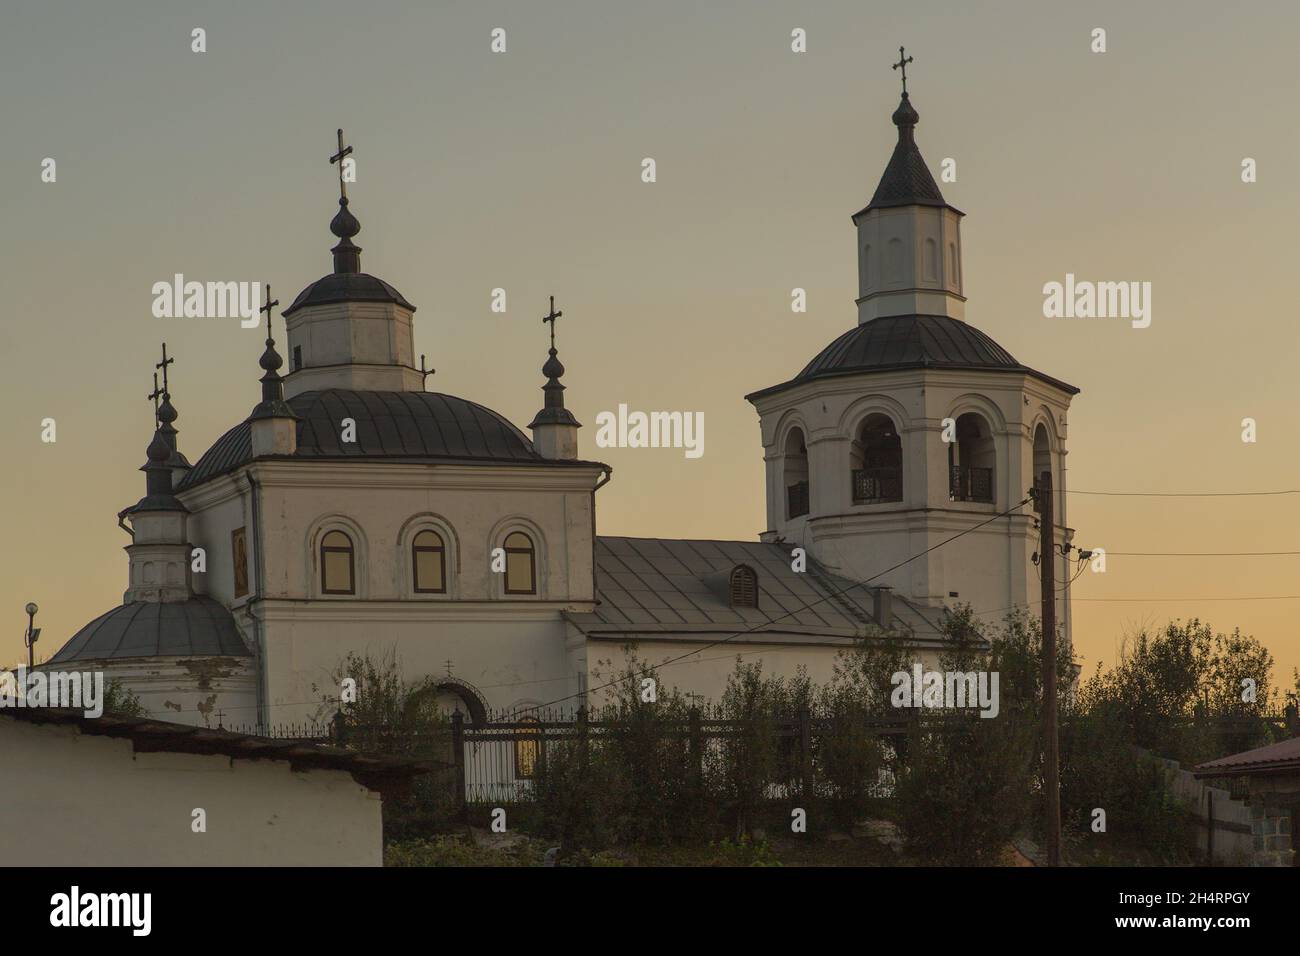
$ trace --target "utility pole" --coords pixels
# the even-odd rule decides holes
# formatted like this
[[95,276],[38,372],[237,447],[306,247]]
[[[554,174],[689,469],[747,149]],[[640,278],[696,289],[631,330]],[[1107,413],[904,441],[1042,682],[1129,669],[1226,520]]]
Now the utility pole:
[[1044,793],[1047,806],[1046,832],[1048,866],[1060,866],[1061,825],[1059,791],[1059,756],[1057,690],[1055,591],[1055,522],[1051,470],[1045,470],[1040,475],[1036,495],[1039,513],[1040,545],[1042,651],[1044,711],[1044,765]]

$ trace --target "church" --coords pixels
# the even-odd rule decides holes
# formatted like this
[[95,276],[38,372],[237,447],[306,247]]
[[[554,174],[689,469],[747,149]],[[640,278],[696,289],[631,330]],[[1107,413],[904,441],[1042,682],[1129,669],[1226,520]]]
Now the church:
[[[551,305],[551,347],[541,369],[541,407],[525,431],[483,404],[427,390],[412,341],[416,307],[388,282],[362,270],[358,222],[341,176],[332,272],[306,286],[283,312],[285,360],[275,339],[269,300],[259,393],[228,395],[230,407],[252,409],[192,464],[180,451],[167,354],[141,499],[118,516],[128,543],[129,583],[122,603],[84,626],[44,665],[53,669],[101,670],[137,695],[152,717],[186,724],[263,727],[332,717],[339,690],[332,677],[345,655],[395,653],[407,679],[436,678],[441,701],[482,722],[489,712],[583,703],[630,643],[666,684],[716,700],[739,655],[774,674],[804,666],[814,681],[828,680],[837,654],[868,633],[901,642],[919,659],[934,660],[944,606],[967,603],[988,623],[1039,599],[1036,515],[1021,503],[1040,472],[1053,473],[1057,544],[1070,542],[1064,503],[1067,412],[1077,388],[1027,366],[965,319],[960,212],[946,202],[914,139],[919,120],[903,84],[894,149],[870,201],[852,216],[858,277],[857,321],[787,381],[749,393],[761,427],[767,527],[737,542],[597,535],[598,492],[613,478],[609,466],[583,456],[578,422],[566,405]],[[1057,614],[1069,639],[1070,609],[1065,589]]]

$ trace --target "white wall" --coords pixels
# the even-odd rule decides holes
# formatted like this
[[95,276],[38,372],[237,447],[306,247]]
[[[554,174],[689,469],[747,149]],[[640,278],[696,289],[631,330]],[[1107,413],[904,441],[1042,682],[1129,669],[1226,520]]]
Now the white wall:
[[[1031,505],[974,531],[975,526],[1021,501],[1033,482],[1033,438],[1036,425],[1044,423],[1051,437],[1059,543],[1070,539],[1065,516],[1065,435],[1070,394],[1030,376],[1016,373],[916,369],[871,373],[813,381],[758,399],[767,471],[768,525],[764,540],[780,537],[806,547],[815,558],[846,577],[886,584],[921,605],[967,602],[989,622],[1000,621],[1010,607],[1028,605],[1036,613],[1040,580],[1029,556],[1040,548]],[[852,446],[863,420],[871,413],[889,414],[901,437],[904,473],[902,502],[853,504],[850,475]],[[942,439],[943,419],[977,411],[992,431],[996,456],[993,503],[950,501],[948,446]],[[810,515],[787,520],[784,478],[786,438],[793,427],[802,428],[809,449]],[[880,573],[966,530],[964,537],[878,577]],[[1069,600],[1063,595],[1057,612],[1069,635]],[[1058,582],[1065,583],[1063,560],[1057,559]]]
[[[6,786],[0,799],[0,863],[8,865],[93,866],[376,866],[382,865],[381,796],[359,784],[346,771],[322,770],[294,773],[286,762],[171,753],[134,753],[131,740],[81,735],[75,727],[30,724],[0,715],[0,753],[21,784]],[[192,810],[205,809],[207,833],[192,833]]]
[[[261,461],[248,469],[257,483],[265,600],[233,599],[229,531],[247,525],[250,595],[257,594],[256,548],[246,478],[221,478],[186,494],[193,542],[208,548],[207,592],[233,607],[250,644],[265,654],[265,690],[270,724],[329,717],[338,706],[321,704],[322,696],[338,696],[330,676],[349,650],[379,656],[395,649],[408,679],[445,675],[450,659],[454,676],[482,689],[491,707],[505,707],[524,700],[550,699],[576,692],[578,677],[565,646],[564,610],[591,610],[593,599],[592,489],[603,472],[599,467],[408,464],[389,462]],[[538,595],[504,595],[502,575],[490,570],[490,553],[514,529],[526,531],[536,547]],[[410,539],[424,526],[439,531],[447,551],[448,593],[416,595],[411,584]],[[357,594],[324,595],[320,586],[319,547],[321,535],[336,527],[353,539]]]

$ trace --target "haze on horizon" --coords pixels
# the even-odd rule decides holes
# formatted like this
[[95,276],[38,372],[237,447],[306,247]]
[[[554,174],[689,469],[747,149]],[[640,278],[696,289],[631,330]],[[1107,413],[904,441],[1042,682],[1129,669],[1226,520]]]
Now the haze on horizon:
[[[151,286],[170,277],[270,282],[282,304],[328,269],[336,174],[327,161],[340,125],[356,151],[358,181],[350,190],[364,269],[395,285],[416,307],[416,346],[438,370],[428,387],[484,403],[523,427],[540,406],[547,295],[556,295],[567,404],[582,423],[581,454],[613,465],[614,481],[597,495],[600,534],[751,539],[763,530],[763,468],[756,414],[742,395],[789,378],[856,319],[853,214],[870,196],[893,147],[897,46],[906,44],[919,145],[933,172],[951,156],[959,173],[943,194],[962,211],[968,319],[1025,363],[1083,388],[1072,404],[1068,444],[1069,521],[1079,547],[1108,549],[1108,571],[1074,584],[1075,647],[1087,673],[1137,627],[1192,616],[1258,637],[1275,655],[1274,683],[1288,687],[1299,661],[1300,555],[1170,557],[1141,552],[1290,552],[1300,496],[1128,497],[1083,492],[1255,492],[1294,489],[1300,466],[1292,387],[1300,354],[1290,303],[1299,207],[1292,43],[1300,9],[1277,1],[1230,9],[1208,2],[1073,7],[1016,2],[980,10],[943,5],[691,3],[450,3],[174,4],[140,0],[113,6],[42,4],[9,10],[0,40],[7,190],[0,258],[10,317],[0,330],[9,413],[2,418],[10,543],[0,556],[0,663],[23,660],[24,603],[38,601],[42,656],[122,599],[127,565],[114,515],[141,496],[158,343],[168,342],[181,449],[192,461],[257,403],[261,333],[232,319],[154,319]],[[594,448],[596,415],[619,406],[704,412],[708,453]],[[1044,319],[1042,287],[1065,278],[1153,283],[1151,327],[1114,319]],[[508,30],[509,53],[489,54],[489,30]],[[1090,30],[1107,29],[1108,53],[1089,52]],[[808,30],[808,53],[790,53],[792,28]],[[790,313],[793,287],[807,289],[808,313]],[[41,444],[40,420],[57,419],[58,442]],[[193,27],[207,30],[208,53],[189,51]],[[57,183],[40,182],[42,158],[57,159]],[[504,316],[488,309],[496,287],[509,292]],[[656,158],[658,182],[639,181],[645,156]],[[1258,183],[1240,181],[1245,157],[1258,161]],[[1245,417],[1258,422],[1258,442],[1240,440]]]

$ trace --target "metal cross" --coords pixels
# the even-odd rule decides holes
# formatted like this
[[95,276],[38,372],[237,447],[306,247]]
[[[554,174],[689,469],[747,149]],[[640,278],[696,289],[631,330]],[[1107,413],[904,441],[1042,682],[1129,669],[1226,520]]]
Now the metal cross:
[[909,56],[904,57],[904,47],[900,46],[899,50],[900,54],[900,62],[892,65],[895,70],[902,69],[902,79],[903,93],[907,93],[906,84],[906,64],[913,62],[914,58]]
[[155,427],[157,428],[159,424],[158,414],[159,406],[159,398],[163,395],[163,391],[158,384],[158,375],[156,371],[153,373],[154,389],[146,398],[152,400],[154,405]]
[[551,338],[551,348],[554,349],[555,345],[555,321],[563,315],[563,311],[557,312],[554,307],[554,296],[550,296],[550,307],[549,314],[541,319],[544,322],[551,322],[550,334]]
[[425,356],[422,352],[421,357],[421,365],[419,370],[422,375],[422,386],[427,381],[427,377],[435,373],[436,369],[428,368],[426,366]]
[[265,304],[259,307],[259,312],[267,312],[267,345],[272,344],[271,321],[271,309],[279,305],[278,300],[271,300],[271,287],[269,283],[265,285]]
[[163,396],[165,397],[169,394],[168,375],[168,366],[174,363],[175,359],[167,357],[165,341],[162,345],[162,362],[156,363],[155,368],[162,370],[163,384]]
[[338,145],[338,152],[329,158],[331,164],[338,163],[339,169],[339,177],[340,193],[341,199],[346,199],[346,184],[343,173],[343,164],[342,160],[353,152],[353,147],[349,146],[344,147],[343,136],[343,131],[340,127],[337,131]]
[[452,660],[449,659],[445,661],[447,673],[448,678],[452,676],[452,670],[453,664]]

